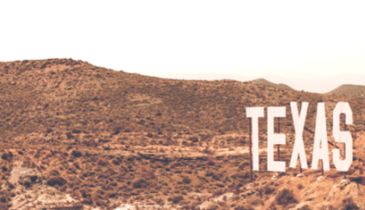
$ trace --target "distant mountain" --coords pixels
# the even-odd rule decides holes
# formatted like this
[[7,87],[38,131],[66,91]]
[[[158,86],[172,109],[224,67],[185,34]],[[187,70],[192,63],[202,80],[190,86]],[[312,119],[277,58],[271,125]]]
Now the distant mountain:
[[342,85],[333,90],[326,94],[328,95],[332,95],[348,97],[358,97],[365,98],[365,85],[358,85],[344,84],[346,85]]
[[275,87],[282,89],[290,90],[294,90],[293,88],[285,84],[279,83],[274,83],[267,80],[263,78],[261,78],[251,81],[255,84],[264,85],[268,86]]

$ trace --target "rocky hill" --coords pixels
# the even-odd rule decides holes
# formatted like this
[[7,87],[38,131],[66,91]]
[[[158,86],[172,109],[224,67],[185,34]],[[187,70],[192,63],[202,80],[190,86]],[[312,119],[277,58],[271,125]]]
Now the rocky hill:
[[[86,62],[67,59],[49,59],[43,60],[0,62],[0,130],[1,174],[0,207],[15,209],[90,209],[94,208],[107,209],[119,208],[125,209],[284,209],[297,207],[302,209],[339,208],[349,205],[365,208],[363,201],[364,181],[360,172],[363,162],[361,149],[356,154],[354,166],[346,179],[333,172],[320,176],[320,172],[309,171],[298,176],[297,169],[277,176],[266,172],[256,173],[254,180],[250,182],[248,155],[248,121],[245,116],[245,106],[267,106],[284,105],[288,107],[287,118],[281,121],[281,131],[288,134],[288,145],[282,148],[282,158],[286,159],[291,150],[293,130],[289,106],[290,101],[310,101],[309,115],[305,133],[306,146],[312,144],[316,102],[326,101],[329,116],[336,101],[346,99],[356,111],[354,131],[354,138],[359,139],[364,137],[365,107],[361,96],[351,97],[347,94],[319,94],[297,91],[285,85],[272,83],[263,79],[245,82],[225,80],[216,81],[178,80],[156,78],[93,66]],[[266,124],[264,118],[260,123],[261,138],[265,139]],[[312,198],[315,189],[320,189],[317,194],[328,200],[326,204],[318,197]],[[357,148],[362,148],[362,141],[356,140]],[[355,185],[359,191],[351,190]]]
[[329,95],[333,95],[338,97],[339,96],[355,98],[365,98],[365,86],[363,85],[355,85],[345,84],[347,85],[342,85],[326,94]]

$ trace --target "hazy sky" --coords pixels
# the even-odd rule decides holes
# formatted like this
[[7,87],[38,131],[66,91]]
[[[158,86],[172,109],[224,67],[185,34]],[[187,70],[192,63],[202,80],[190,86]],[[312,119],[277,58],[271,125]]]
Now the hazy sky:
[[171,1],[106,1],[45,0],[23,1],[12,0],[0,2],[0,60],[5,61],[10,60],[37,59],[62,57],[86,60],[96,65],[132,72],[163,77],[193,79],[230,79],[245,80],[263,77],[275,82],[284,82],[297,89],[320,92],[325,92],[343,83],[365,84],[365,1],[295,1],[291,0],[285,1],[276,0],[262,1],[258,0],[248,1]]

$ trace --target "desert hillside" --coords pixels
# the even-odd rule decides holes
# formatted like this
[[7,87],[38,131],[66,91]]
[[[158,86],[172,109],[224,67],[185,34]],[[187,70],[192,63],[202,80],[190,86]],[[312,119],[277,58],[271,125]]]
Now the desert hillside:
[[330,95],[347,97],[351,97],[358,98],[356,97],[365,98],[365,86],[363,85],[353,85],[345,84],[347,85],[342,85],[337,88],[333,90],[326,94]]
[[[5,209],[237,209],[357,209],[365,209],[365,178],[363,173],[365,156],[365,107],[363,86],[342,86],[328,94],[318,94],[295,90],[283,84],[275,84],[263,79],[245,82],[227,80],[209,81],[161,79],[94,66],[86,62],[69,59],[50,59],[44,60],[0,62],[0,139],[1,169],[0,208]],[[325,101],[329,126],[333,107],[340,100],[349,102],[354,113],[354,125],[349,128],[352,132],[355,144],[353,168],[345,175],[334,171],[326,172],[307,170],[302,173],[297,170],[290,170],[283,175],[264,172],[257,173],[250,181],[248,147],[249,122],[245,116],[245,106],[268,106],[287,105],[287,118],[280,121],[281,131],[288,135],[287,145],[281,148],[281,158],[289,161],[293,140],[293,128],[289,105],[291,101],[308,101],[310,105],[304,133],[306,148],[310,154],[313,137],[317,102]],[[266,123],[264,118],[260,123],[261,146],[265,147]],[[266,152],[262,151],[261,160],[263,169]]]

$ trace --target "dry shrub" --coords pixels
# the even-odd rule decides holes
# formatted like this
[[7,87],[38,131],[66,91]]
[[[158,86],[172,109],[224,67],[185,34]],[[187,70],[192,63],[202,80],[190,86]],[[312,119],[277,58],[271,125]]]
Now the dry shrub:
[[47,182],[47,185],[55,187],[56,186],[62,186],[66,184],[67,182],[66,180],[61,177],[54,177],[50,178]]
[[346,198],[348,199],[344,199],[343,202],[343,210],[359,210],[359,208],[356,204],[352,199],[353,198]]
[[133,187],[136,188],[144,188],[148,186],[148,184],[145,180],[141,179],[138,180],[134,182],[133,183]]
[[294,203],[298,202],[297,201],[294,196],[292,191],[291,191],[288,189],[284,188],[278,193],[275,199],[277,204],[286,206],[286,205]]
[[183,199],[183,196],[179,195],[172,197],[171,200],[172,203],[176,204],[180,203]]

